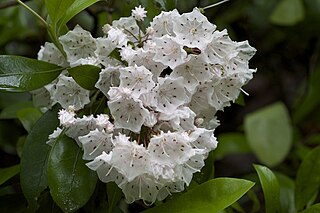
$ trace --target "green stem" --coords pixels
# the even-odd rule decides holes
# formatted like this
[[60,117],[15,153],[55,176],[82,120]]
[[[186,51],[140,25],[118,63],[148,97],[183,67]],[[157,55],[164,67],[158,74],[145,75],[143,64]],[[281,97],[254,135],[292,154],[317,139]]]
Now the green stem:
[[47,27],[48,27],[48,25],[46,21],[38,14],[31,8],[27,5],[21,1],[19,0],[17,0],[18,3],[22,5],[22,6],[28,10],[36,17]]
[[203,10],[209,9],[213,7],[217,6],[230,0],[223,0],[221,1],[216,3],[205,7],[204,6]]

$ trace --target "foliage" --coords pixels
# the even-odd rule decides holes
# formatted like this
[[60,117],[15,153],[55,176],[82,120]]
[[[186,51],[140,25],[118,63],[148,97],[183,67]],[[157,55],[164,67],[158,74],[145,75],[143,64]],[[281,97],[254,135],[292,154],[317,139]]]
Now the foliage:
[[[170,0],[137,0],[115,1],[82,0],[76,1],[48,0],[41,2],[33,0],[24,2],[43,18],[42,22],[20,6],[1,6],[10,1],[0,1],[0,54],[0,98],[0,206],[0,212],[23,212],[27,207],[30,212],[41,212],[50,208],[54,212],[166,212],[253,212],[318,212],[320,208],[319,190],[320,186],[320,118],[317,110],[320,105],[318,96],[320,73],[320,28],[315,25],[320,22],[320,0],[259,0],[231,1],[205,11],[205,15],[220,28],[227,28],[232,38],[248,39],[258,51],[252,62],[258,70],[252,81],[243,89],[251,95],[243,97],[244,106],[234,106],[226,110],[225,114],[218,114],[222,125],[215,130],[219,143],[217,149],[210,153],[206,161],[206,166],[197,174],[186,192],[175,194],[150,206],[137,202],[129,205],[122,202],[123,194],[117,186],[111,183],[105,184],[97,181],[97,175],[85,166],[86,161],[81,158],[83,151],[77,146],[75,141],[63,134],[50,146],[46,144],[48,137],[59,124],[58,113],[60,106],[56,105],[46,113],[32,104],[30,94],[25,92],[37,89],[53,81],[65,69],[56,65],[36,60],[36,53],[48,38],[65,54],[58,38],[78,23],[89,30],[95,35],[101,35],[100,27],[113,20],[131,14],[131,9],[140,4],[148,9],[148,18],[144,21],[146,27],[151,18],[164,10],[168,11],[176,8],[181,12],[191,11],[194,6],[204,7],[215,2],[210,0],[192,1]],[[81,87],[93,91],[101,69],[90,65],[82,65],[66,70]],[[101,107],[106,100],[98,98],[96,103],[88,110],[102,113],[105,109]],[[97,98],[95,93],[91,98]]]

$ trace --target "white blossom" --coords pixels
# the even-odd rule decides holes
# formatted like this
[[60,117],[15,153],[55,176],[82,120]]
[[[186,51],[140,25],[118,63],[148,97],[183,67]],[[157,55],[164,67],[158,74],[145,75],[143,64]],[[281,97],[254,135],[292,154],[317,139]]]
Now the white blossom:
[[139,21],[143,21],[146,16],[147,11],[145,11],[145,9],[139,5],[139,7],[134,7],[136,8],[132,9],[132,16],[135,20]]

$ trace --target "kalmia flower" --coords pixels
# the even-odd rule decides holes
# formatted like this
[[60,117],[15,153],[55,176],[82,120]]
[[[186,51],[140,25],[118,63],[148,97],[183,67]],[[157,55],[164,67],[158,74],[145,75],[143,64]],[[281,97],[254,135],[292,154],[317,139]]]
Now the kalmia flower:
[[[158,200],[162,200],[173,193],[182,191],[190,184],[194,173],[201,171],[209,152],[215,149],[218,143],[213,131],[220,124],[215,114],[236,100],[243,87],[252,77],[256,69],[249,69],[249,61],[256,51],[247,41],[238,42],[231,40],[226,30],[218,31],[196,7],[192,12],[180,15],[177,10],[162,12],[152,20],[147,30],[140,29],[140,25],[146,16],[146,11],[140,6],[133,9],[131,17],[123,17],[103,27],[104,37],[93,38],[90,33],[78,26],[59,38],[66,55],[66,60],[53,44],[47,43],[41,48],[38,55],[38,59],[65,67],[90,64],[101,68],[97,82],[95,83],[96,91],[88,91],[79,86],[73,78],[65,71],[54,81],[34,93],[34,99],[42,106],[50,107],[57,102],[63,107],[59,113],[60,126],[49,137],[48,143],[52,145],[61,133],[74,139],[83,150],[83,159],[88,161],[86,165],[97,173],[100,180],[104,182],[115,182],[122,191],[128,204],[140,199],[149,205]],[[106,112],[101,114],[96,112]]]

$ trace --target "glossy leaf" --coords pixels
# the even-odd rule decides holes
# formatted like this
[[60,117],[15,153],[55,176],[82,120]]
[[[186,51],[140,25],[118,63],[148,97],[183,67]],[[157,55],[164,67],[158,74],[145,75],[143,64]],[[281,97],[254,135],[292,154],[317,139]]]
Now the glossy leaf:
[[150,209],[144,212],[147,213],[161,213],[171,211],[169,212],[182,213],[201,213],[206,212],[215,213],[220,211],[224,209],[232,204],[243,196],[249,189],[253,187],[254,183],[250,181],[242,179],[226,178],[218,178],[209,181],[198,186],[189,191],[188,191],[163,204]]
[[[59,26],[62,26],[66,24],[69,20],[82,11],[88,7],[101,0],[75,0],[71,6],[67,9],[64,16],[61,20],[59,24]],[[47,0],[49,1],[51,0]]]
[[318,146],[318,147],[314,149],[305,157],[300,166],[297,173],[296,180],[296,191],[295,196],[296,208],[298,211],[304,209],[305,207],[313,197],[318,192],[320,185],[320,146]]
[[8,106],[1,111],[0,115],[0,119],[13,119],[17,118],[17,112],[20,110],[25,108],[29,108],[33,106],[32,102],[30,101],[26,101],[28,102],[19,102]]
[[283,0],[281,1],[280,1],[270,17],[271,22],[275,24],[286,26],[289,26],[294,25],[304,19],[305,14],[302,0]]
[[45,0],[45,5],[47,10],[50,17],[50,19],[54,26],[63,16],[64,16],[66,12],[72,4],[73,4],[75,0]]
[[307,208],[306,210],[300,212],[303,213],[319,213],[320,211],[320,203],[313,205]]
[[290,123],[290,119],[286,107],[281,103],[279,102],[272,105],[256,111],[247,115],[245,118],[244,126],[249,145],[260,161],[270,167],[274,166],[282,162],[287,155],[291,147],[292,141],[292,127]]
[[108,204],[108,213],[112,213],[114,209],[115,208],[122,197],[123,194],[122,193],[121,189],[113,182],[109,182],[108,184],[107,182],[107,186]]
[[46,143],[48,139],[48,135],[52,133],[56,128],[59,124],[58,116],[57,113],[59,108],[56,104],[52,110],[46,112],[37,122],[28,136],[26,140],[24,145],[23,152],[21,160],[21,168],[20,177],[22,190],[29,204],[30,209],[34,210],[38,207],[37,200],[40,194],[48,185],[47,180],[47,165],[50,148]]
[[258,174],[260,180],[264,195],[266,209],[265,213],[272,213],[281,212],[280,209],[280,189],[278,181],[276,177],[272,171],[271,170],[264,166],[258,165],[254,165],[254,167]]
[[0,90],[3,90],[17,92],[29,91],[34,90],[43,86],[49,83],[58,77],[58,76],[64,68],[62,68],[56,65],[34,59],[18,56],[4,55],[0,55]]
[[294,199],[295,189],[294,181],[288,177],[283,174],[279,173],[275,173],[277,179],[280,187],[280,200],[281,212],[296,212],[295,209],[295,203]]
[[42,115],[41,111],[37,108],[24,108],[26,109],[22,109],[17,112],[17,117],[20,121],[24,127],[28,132],[30,132],[37,121]]
[[64,212],[73,212],[82,207],[90,198],[94,191],[97,179],[96,173],[88,168],[85,164],[86,163],[82,158],[83,154],[80,147],[76,143],[74,140],[62,134],[56,141],[51,150],[48,165],[48,182],[52,198]]
[[219,143],[217,148],[214,152],[216,159],[220,159],[227,155],[234,154],[242,154],[251,152],[251,150],[247,142],[245,135],[240,133],[224,133],[218,135],[218,139]]
[[72,77],[79,85],[85,89],[90,90],[91,90],[95,89],[95,85],[99,78],[99,76],[100,68],[95,66],[89,65],[81,65],[83,66],[79,66],[72,68],[68,69],[68,71]]
[[16,165],[6,168],[1,168],[0,171],[0,185],[2,184],[11,178],[19,173],[20,169],[20,165]]

